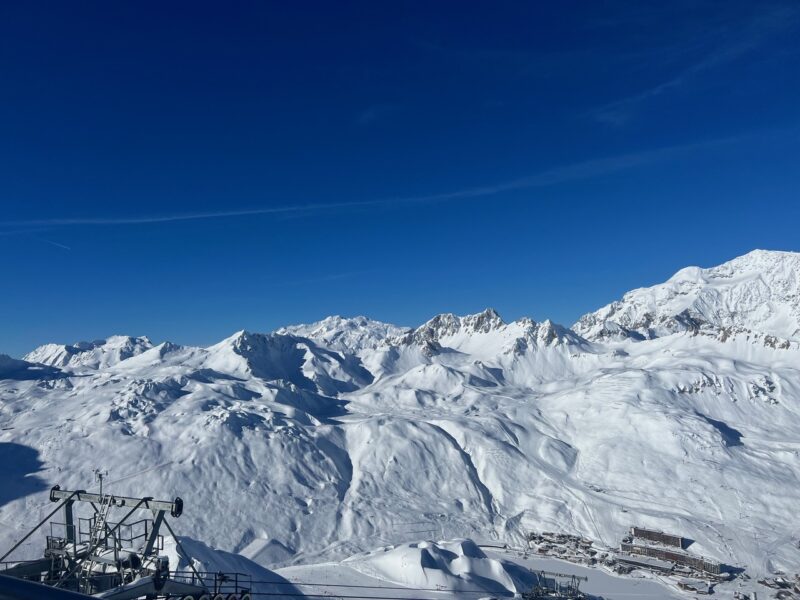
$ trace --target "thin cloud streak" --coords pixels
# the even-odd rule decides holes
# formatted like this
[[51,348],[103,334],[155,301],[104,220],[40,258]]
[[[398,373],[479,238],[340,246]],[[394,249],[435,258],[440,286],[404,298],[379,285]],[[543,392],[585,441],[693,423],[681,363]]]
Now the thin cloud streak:
[[540,172],[533,175],[488,186],[471,188],[452,192],[397,200],[397,202],[430,202],[493,196],[505,192],[546,187],[569,182],[583,180],[669,159],[690,152],[736,143],[754,136],[750,135],[741,135],[688,144],[660,148],[652,150],[598,159],[593,159]]
[[789,28],[797,22],[800,11],[791,7],[778,7],[778,8],[756,20],[745,31],[737,30],[730,31],[728,35],[733,41],[708,53],[701,59],[669,79],[633,95],[609,103],[592,110],[589,114],[599,121],[616,125],[624,124],[630,116],[629,111],[642,102],[660,95],[670,90],[687,84],[693,77],[738,59],[758,47],[771,36]]
[[[36,228],[14,229],[4,231],[0,231],[0,237],[13,236],[23,235],[33,233],[37,233],[49,231],[49,229],[41,227]],[[6,224],[0,223],[0,226],[7,226],[16,227],[15,222],[7,222]]]
[[263,215],[322,210],[328,208],[340,208],[370,203],[333,203],[327,204],[321,203],[304,205],[248,209],[225,211],[214,211],[191,213],[180,213],[164,215],[148,215],[128,217],[83,217],[46,219],[2,222],[0,226],[6,227],[27,226],[42,226],[47,227],[81,225],[125,225],[152,224],[181,221],[212,219],[244,216]]
[[71,247],[48,239],[36,237],[34,239],[47,244],[66,250],[71,251],[72,249]]
[[13,228],[87,226],[110,226],[151,224],[264,215],[287,215],[308,216],[327,212],[369,208],[380,208],[488,197],[508,192],[540,188],[587,179],[669,159],[700,150],[723,146],[754,138],[758,133],[735,136],[661,148],[597,159],[593,159],[547,170],[528,176],[494,184],[428,195],[348,202],[317,203],[236,210],[125,217],[78,217],[12,221],[0,222],[0,226],[11,230],[0,231],[0,235],[11,235],[17,233]]

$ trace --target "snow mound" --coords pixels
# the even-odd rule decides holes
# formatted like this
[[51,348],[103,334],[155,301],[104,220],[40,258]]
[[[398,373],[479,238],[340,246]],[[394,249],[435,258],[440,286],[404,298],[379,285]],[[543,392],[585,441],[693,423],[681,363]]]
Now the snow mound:
[[371,577],[414,588],[431,588],[465,592],[484,591],[488,593],[514,593],[524,591],[530,588],[532,576],[508,563],[488,557],[471,539],[458,539],[451,541],[427,541],[386,547],[345,560],[343,564]]
[[188,557],[197,573],[222,573],[244,575],[238,579],[243,586],[250,584],[250,591],[255,594],[261,594],[273,596],[286,594],[287,596],[298,595],[298,589],[287,580],[276,573],[239,554],[228,552],[213,548],[200,541],[187,537],[179,536],[182,552],[180,552],[172,538],[164,539],[165,550],[170,560],[171,569],[184,570],[189,570]]

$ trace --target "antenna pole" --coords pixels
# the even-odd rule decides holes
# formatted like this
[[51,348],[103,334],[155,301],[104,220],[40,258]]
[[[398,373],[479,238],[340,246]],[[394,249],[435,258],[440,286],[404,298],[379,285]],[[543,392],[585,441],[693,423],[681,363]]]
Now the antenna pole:
[[103,493],[103,482],[104,478],[108,476],[109,473],[108,470],[103,471],[97,467],[93,472],[95,476],[95,481],[99,481],[99,493],[102,499]]

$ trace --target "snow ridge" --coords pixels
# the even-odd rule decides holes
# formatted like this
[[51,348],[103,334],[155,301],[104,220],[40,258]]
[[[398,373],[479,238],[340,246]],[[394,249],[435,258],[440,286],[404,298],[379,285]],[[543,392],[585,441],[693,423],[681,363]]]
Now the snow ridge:
[[275,331],[279,334],[287,334],[311,339],[332,350],[346,352],[356,352],[375,348],[387,338],[398,336],[405,333],[407,329],[361,316],[350,318],[344,318],[340,316],[332,316],[311,324],[288,326]]
[[146,337],[134,337],[117,335],[103,340],[96,340],[92,342],[79,342],[73,345],[48,344],[38,347],[23,358],[27,361],[58,367],[63,367],[96,369],[113,365],[152,348],[152,342]]
[[581,318],[572,328],[579,334],[590,339],[620,338],[649,339],[684,332],[706,332],[716,335],[749,332],[757,334],[771,344],[788,346],[788,342],[800,342],[800,253],[757,250],[713,268],[688,267],[680,270],[665,283],[628,292],[623,298]]

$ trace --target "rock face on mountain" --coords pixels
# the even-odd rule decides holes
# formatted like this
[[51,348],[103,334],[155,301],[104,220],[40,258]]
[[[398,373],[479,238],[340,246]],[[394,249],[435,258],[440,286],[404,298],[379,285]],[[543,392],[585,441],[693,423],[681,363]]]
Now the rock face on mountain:
[[603,339],[622,336],[632,339],[650,339],[679,332],[718,331],[751,332],[783,341],[800,341],[800,253],[763,251],[757,250],[719,266],[706,269],[691,267],[682,269],[665,283],[628,292],[623,298],[581,318],[573,327],[578,334],[591,339]]
[[478,354],[520,353],[537,346],[548,347],[586,344],[585,341],[573,332],[548,320],[538,323],[527,317],[507,324],[494,309],[488,308],[482,312],[461,317],[448,313],[438,315],[421,326],[402,335],[386,339],[384,345],[419,346],[427,356],[447,350],[471,350]]
[[[315,324],[286,327],[272,333],[239,332],[207,349],[119,336],[92,343],[42,346],[20,360],[0,357],[0,459],[5,485],[0,495],[0,548],[20,534],[31,512],[45,516],[47,486],[89,488],[92,467],[109,468],[114,493],[186,498],[179,532],[228,552],[275,548],[251,554],[267,566],[341,557],[386,544],[419,541],[421,529],[442,536],[521,543],[527,530],[565,531],[613,546],[632,523],[673,531],[695,540],[695,551],[758,573],[800,570],[793,523],[800,486],[800,351],[797,254],[757,251],[714,268],[686,268],[661,285],[629,292],[619,301],[581,318],[573,329],[525,318],[507,323],[492,309],[468,316],[440,315],[412,330],[367,319],[332,317]],[[44,540],[32,538],[24,552],[39,555]],[[38,458],[26,464],[16,462],[20,447]]]
[[414,331],[413,335],[416,340],[426,340],[437,341],[442,338],[452,337],[459,334],[468,335],[478,333],[487,333],[506,326],[499,314],[494,309],[488,308],[486,310],[478,314],[459,317],[450,313],[438,315]]
[[297,337],[305,337],[315,341],[328,348],[336,351],[357,353],[362,350],[374,349],[386,338],[398,336],[404,333],[409,329],[373,320],[362,316],[351,318],[345,318],[338,316],[332,316],[318,322],[306,325],[297,325],[280,328],[276,333],[293,335]]

